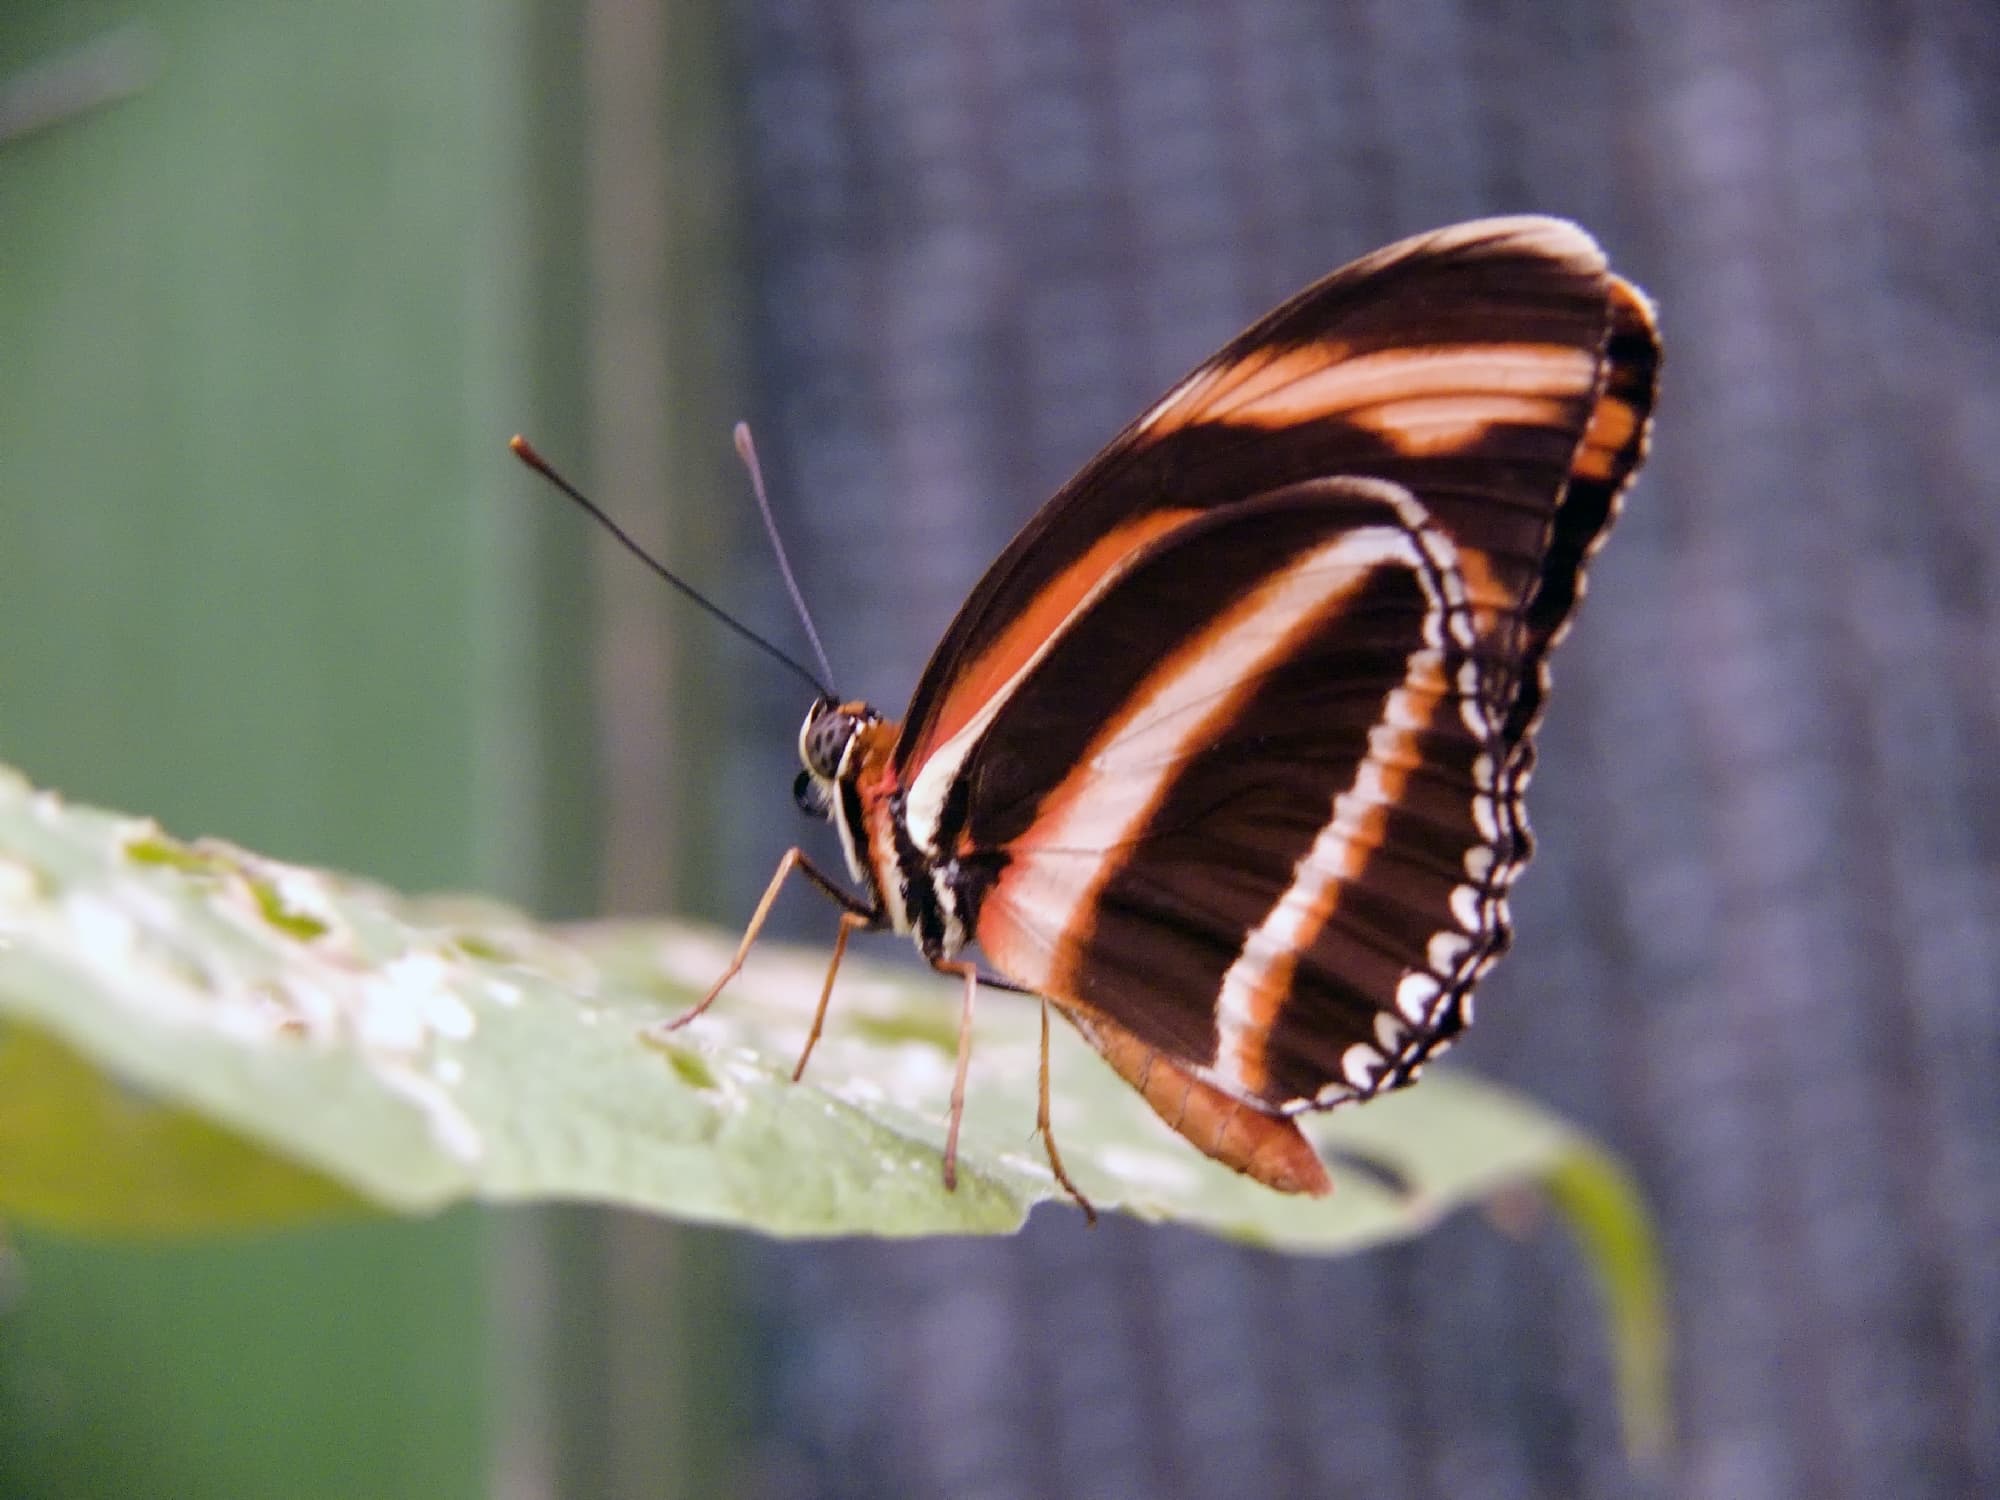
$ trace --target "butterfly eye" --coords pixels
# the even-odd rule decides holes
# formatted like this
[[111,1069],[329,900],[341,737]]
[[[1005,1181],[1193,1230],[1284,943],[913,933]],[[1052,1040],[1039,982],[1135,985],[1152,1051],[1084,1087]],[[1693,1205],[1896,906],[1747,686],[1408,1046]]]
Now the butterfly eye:
[[858,726],[856,718],[851,714],[837,710],[827,710],[810,723],[803,738],[802,751],[807,769],[822,779],[836,778],[845,751]]
[[828,814],[829,801],[823,784],[814,778],[810,771],[801,771],[795,779],[793,790],[794,801],[801,811],[810,817],[823,818]]

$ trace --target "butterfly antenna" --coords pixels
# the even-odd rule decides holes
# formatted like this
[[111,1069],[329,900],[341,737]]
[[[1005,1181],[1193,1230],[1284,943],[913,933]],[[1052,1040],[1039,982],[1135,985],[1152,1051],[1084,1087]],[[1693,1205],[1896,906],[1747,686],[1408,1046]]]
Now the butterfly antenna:
[[760,465],[749,426],[740,420],[732,430],[735,447],[748,472],[764,527],[775,554],[782,578],[809,641],[822,674],[828,681],[835,677],[826,653],[790,564],[769,503]]
[[819,677],[792,656],[726,612],[659,562],[613,519],[552,467],[523,436],[515,435],[508,445],[517,458],[587,513],[651,571],[724,626],[789,669],[825,699],[833,701],[836,696]]

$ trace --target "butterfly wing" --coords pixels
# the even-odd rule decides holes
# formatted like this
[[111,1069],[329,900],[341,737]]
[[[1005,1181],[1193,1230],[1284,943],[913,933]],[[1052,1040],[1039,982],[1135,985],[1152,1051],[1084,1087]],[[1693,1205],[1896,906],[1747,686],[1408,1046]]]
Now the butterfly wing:
[[1470,987],[1508,942],[1505,890],[1530,847],[1520,805],[1545,663],[1581,591],[1581,571],[1643,454],[1658,362],[1650,311],[1580,229],[1548,219],[1467,224],[1392,247],[1334,274],[1267,318],[1177,386],[1041,511],[981,581],[924,673],[895,753],[909,831],[996,967],[1057,1000],[1147,1096],[1154,1062],[1221,1097],[1279,1113],[1324,1106],[1401,1084],[1464,1024]]
[[965,736],[1063,621],[1134,552],[1198,515],[1300,482],[1342,474],[1380,477],[1408,488],[1455,539],[1491,627],[1530,631],[1516,667],[1529,683],[1510,731],[1524,739],[1539,705],[1538,660],[1569,613],[1578,569],[1642,452],[1657,359],[1649,312],[1639,294],[1607,272],[1602,252],[1583,230],[1559,220],[1530,217],[1474,221],[1396,244],[1337,271],[1262,320],[1184,380],[1112,443],[1030,521],[980,581],[933,654],[906,714],[896,765],[904,785],[935,755],[963,752]]

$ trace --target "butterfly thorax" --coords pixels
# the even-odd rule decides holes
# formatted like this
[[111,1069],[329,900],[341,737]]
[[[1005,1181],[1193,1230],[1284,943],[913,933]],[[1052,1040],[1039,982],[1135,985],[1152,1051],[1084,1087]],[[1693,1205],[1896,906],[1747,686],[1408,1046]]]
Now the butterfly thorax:
[[931,852],[918,846],[909,832],[894,755],[900,726],[860,700],[837,704],[820,699],[809,712],[800,732],[799,750],[804,768],[795,787],[795,800],[806,813],[827,818],[835,826],[851,876],[865,891],[880,925],[913,937],[921,951],[932,960],[953,957],[965,944],[969,922],[961,920],[958,884]]

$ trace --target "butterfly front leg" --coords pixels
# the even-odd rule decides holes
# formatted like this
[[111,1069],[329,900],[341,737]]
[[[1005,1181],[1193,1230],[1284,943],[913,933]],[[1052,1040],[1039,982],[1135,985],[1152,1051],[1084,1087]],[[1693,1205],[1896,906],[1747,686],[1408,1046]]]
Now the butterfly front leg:
[[844,909],[841,929],[805,1051],[794,1074],[795,1081],[818,1038],[832,983],[852,928],[874,929],[883,925],[883,916],[876,907],[849,892],[815,866],[796,845],[786,852],[751,917],[731,961],[706,994],[686,1012],[664,1024],[661,1030],[669,1032],[681,1029],[706,1011],[738,973],[792,872],[802,873]]

